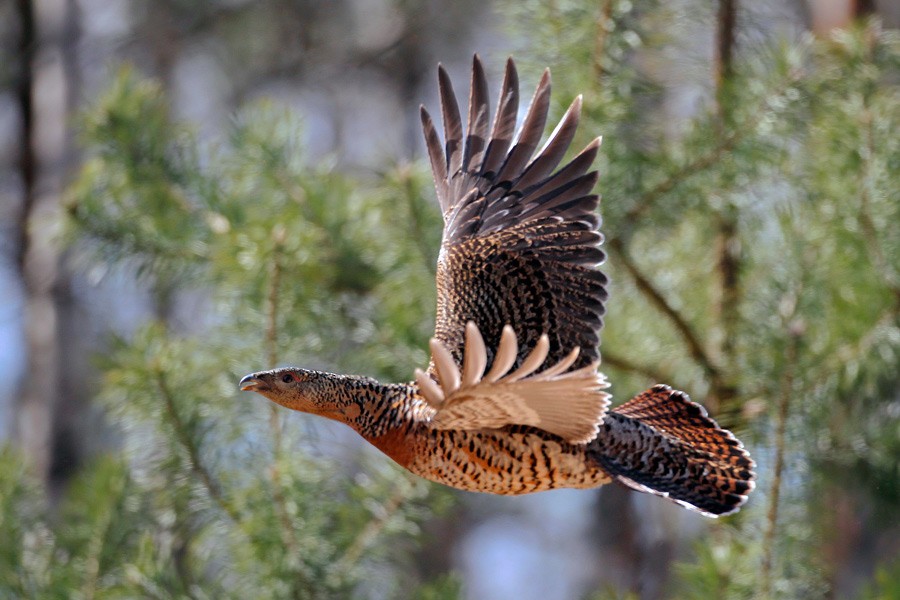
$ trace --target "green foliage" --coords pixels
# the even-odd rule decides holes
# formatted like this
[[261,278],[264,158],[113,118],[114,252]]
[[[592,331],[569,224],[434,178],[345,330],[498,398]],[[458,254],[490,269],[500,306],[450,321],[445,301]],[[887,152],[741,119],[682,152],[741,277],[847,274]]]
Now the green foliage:
[[639,600],[637,593],[631,592],[624,592],[615,588],[612,586],[607,586],[606,588],[593,594],[588,597],[588,600]]
[[[199,145],[188,127],[171,119],[162,88],[124,69],[109,90],[81,120],[82,137],[91,155],[70,191],[71,239],[83,262],[106,270],[134,266],[160,302],[160,317],[126,338],[115,338],[99,363],[105,377],[100,399],[123,435],[124,459],[101,459],[67,490],[54,520],[17,460],[8,451],[0,459],[1,597],[110,597],[311,598],[392,595],[416,583],[393,566],[405,560],[404,541],[418,537],[418,524],[443,504],[440,493],[384,461],[369,466],[365,452],[354,453],[361,474],[354,476],[334,458],[315,456],[315,427],[235,390],[240,374],[286,361],[389,378],[409,377],[403,366],[422,364],[433,311],[433,256],[423,251],[440,236],[440,217],[425,207],[426,174],[413,166],[396,168],[376,181],[356,181],[325,164],[307,164],[299,144],[299,122],[286,112],[264,104],[248,108],[235,119],[228,138],[210,146]],[[205,292],[204,318],[191,324],[165,317],[169,300],[183,287]],[[449,580],[433,583],[425,597],[452,597],[458,588]],[[421,294],[399,293],[412,288],[428,291]]]
[[49,532],[37,522],[41,507],[41,499],[38,492],[27,478],[24,465],[9,447],[0,450],[0,535],[4,541],[0,548],[0,598],[28,597],[40,586],[40,579],[47,566],[47,553],[43,551]]
[[741,539],[743,531],[731,529],[724,529],[715,532],[696,544],[696,554],[693,562],[677,564],[675,571],[679,588],[677,597],[687,600],[700,600],[708,598],[721,598],[748,599],[758,597],[759,583],[759,573],[756,566],[760,557],[758,540]]
[[459,579],[452,575],[447,575],[425,585],[418,589],[411,598],[411,600],[455,600],[461,597],[462,591],[462,585]]
[[[304,156],[297,117],[263,102],[240,111],[225,138],[202,145],[188,126],[172,119],[161,85],[124,70],[79,123],[89,155],[70,191],[70,240],[81,261],[96,273],[135,268],[157,299],[158,319],[125,338],[115,339],[103,359],[102,403],[123,434],[124,458],[102,458],[66,491],[57,513],[11,451],[0,452],[0,597],[403,597],[412,581],[402,570],[422,521],[447,502],[441,492],[359,452],[359,473],[346,475],[337,458],[317,455],[318,425],[237,394],[234,382],[247,371],[287,362],[396,380],[409,379],[411,366],[425,364],[434,304],[433,272],[442,223],[431,203],[431,180],[422,165],[403,165],[363,179]],[[900,168],[897,35],[870,21],[823,39],[742,41],[724,80],[711,86],[709,58],[683,40],[716,27],[710,3],[607,0],[596,2],[505,2],[505,15],[518,33],[516,57],[526,81],[547,65],[554,71],[554,111],[561,113],[576,94],[585,94],[581,143],[601,132],[605,138],[600,166],[612,298],[603,336],[604,365],[619,401],[659,380],[688,391],[749,443],[759,463],[759,487],[745,511],[710,530],[675,567],[671,589],[677,598],[813,598],[836,594],[839,547],[892,537],[900,520],[900,272],[900,208],[895,177]],[[876,557],[863,598],[898,598],[897,557]],[[205,293],[202,318],[186,324],[169,314],[174,296],[184,288]],[[665,106],[675,82],[700,91],[693,113],[673,120]],[[417,588],[418,599],[454,598],[462,594],[459,579],[449,575]],[[840,538],[850,515],[861,523],[859,538]],[[596,598],[633,598],[630,590],[599,590]]]
[[[898,521],[900,473],[900,275],[900,209],[895,178],[900,164],[898,81],[900,50],[897,34],[870,20],[820,40],[805,38],[791,43],[759,35],[740,37],[752,26],[751,3],[739,3],[737,56],[731,65],[716,65],[686,42],[694,34],[715,35],[715,3],[606,0],[599,2],[507,2],[515,31],[530,31],[518,55],[530,64],[554,67],[554,92],[559,103],[585,92],[584,136],[605,135],[600,184],[612,290],[602,345],[605,366],[620,401],[659,380],[690,392],[745,439],[759,463],[759,489],[741,515],[697,544],[694,556],[678,565],[675,575],[679,598],[824,597],[839,568],[827,546],[843,544],[835,537],[841,523],[834,504],[871,516],[872,530]],[[670,112],[657,110],[676,86],[704,90],[694,115],[673,121]],[[726,74],[718,85],[709,83],[717,67]]]
[[896,600],[900,599],[900,562],[895,561],[893,564],[885,565],[881,565],[877,568],[873,582],[867,587],[862,596],[862,600]]

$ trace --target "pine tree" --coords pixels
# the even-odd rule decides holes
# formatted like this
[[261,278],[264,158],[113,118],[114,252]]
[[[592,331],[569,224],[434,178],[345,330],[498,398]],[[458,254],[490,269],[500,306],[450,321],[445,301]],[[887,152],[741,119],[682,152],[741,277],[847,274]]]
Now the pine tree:
[[[69,488],[56,519],[11,452],[0,459],[3,540],[0,597],[122,597],[314,598],[395,594],[415,583],[400,568],[422,520],[443,503],[441,493],[383,461],[369,463],[364,452],[353,452],[359,473],[346,473],[336,458],[316,456],[316,426],[295,420],[285,427],[286,414],[237,391],[236,382],[245,371],[293,361],[397,379],[410,376],[396,366],[425,363],[433,296],[398,293],[405,289],[433,290],[432,257],[423,248],[436,248],[440,217],[424,209],[427,175],[417,167],[400,167],[373,181],[358,181],[303,157],[298,119],[270,105],[254,105],[237,116],[226,140],[200,145],[188,126],[172,119],[161,86],[124,69],[106,94],[81,119],[81,133],[90,156],[70,192],[70,238],[80,262],[110,270],[133,269],[156,296],[159,316],[130,336],[113,340],[100,360],[103,374],[101,401],[122,433],[124,455],[102,458]],[[204,291],[206,309],[201,323],[182,323],[166,309],[183,289]],[[451,579],[428,586],[425,597],[441,597],[455,589]],[[402,221],[417,224],[422,240],[400,230]]]
[[[778,40],[753,27],[751,4],[604,0],[597,4],[532,1],[504,3],[519,46],[515,53],[524,74],[552,67],[557,113],[577,94],[584,93],[583,139],[604,134],[600,189],[613,294],[601,344],[604,366],[619,400],[660,380],[689,392],[749,442],[759,465],[759,489],[743,512],[711,527],[673,569],[673,598],[814,598],[839,593],[839,546],[865,553],[863,540],[881,540],[888,553],[870,556],[864,598],[894,597],[900,584],[894,535],[900,506],[900,274],[900,208],[895,175],[900,164],[897,36],[872,20],[822,39]],[[83,143],[89,155],[69,193],[70,244],[87,270],[135,272],[156,297],[157,318],[131,335],[114,340],[99,361],[104,376],[100,400],[121,433],[124,453],[99,458],[53,507],[12,450],[0,452],[0,597],[399,597],[412,577],[406,567],[421,537],[418,525],[448,503],[449,495],[359,451],[356,474],[320,452],[315,421],[288,416],[237,392],[235,382],[245,372],[287,362],[402,381],[425,362],[434,308],[433,273],[441,226],[425,167],[410,164],[361,178],[304,156],[297,116],[267,104],[242,109],[225,138],[204,144],[170,114],[160,85],[126,70],[80,120]],[[700,109],[675,122],[663,110],[669,88],[651,70],[670,68],[702,89]],[[203,292],[202,321],[186,324],[170,311],[183,289]],[[456,598],[460,585],[451,575],[421,587],[420,598]],[[712,64],[685,40],[698,31],[716,32],[717,52]],[[849,514],[861,524],[858,538],[840,538]],[[637,597],[632,591],[605,589],[596,598]]]
[[[897,35],[871,20],[821,39],[780,40],[754,27],[753,5],[734,1],[667,3],[608,0],[598,3],[505,3],[515,31],[530,31],[516,55],[552,69],[558,103],[584,92],[587,122],[580,131],[605,135],[600,187],[612,294],[601,347],[605,369],[621,399],[655,381],[666,381],[700,399],[720,421],[749,438],[759,464],[760,488],[746,510],[698,541],[695,557],[678,565],[675,576],[678,598],[800,598],[833,595],[838,568],[828,549],[849,542],[835,537],[848,515],[837,513],[834,504],[872,515],[863,528],[870,534],[899,521],[900,435],[900,289],[898,275],[900,204],[895,177],[900,156],[897,79],[900,51]],[[679,81],[705,82],[705,102],[693,116],[672,125],[662,107],[667,90],[657,74],[665,69],[678,69]],[[893,556],[870,556],[882,590],[896,589],[896,544]],[[716,53],[712,63],[684,41],[702,29],[715,33]]]

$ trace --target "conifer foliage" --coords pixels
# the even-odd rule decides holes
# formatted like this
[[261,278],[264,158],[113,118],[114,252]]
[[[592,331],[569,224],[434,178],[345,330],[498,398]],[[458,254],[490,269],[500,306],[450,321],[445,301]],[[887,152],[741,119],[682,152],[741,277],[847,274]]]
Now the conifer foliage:
[[[896,543],[900,513],[900,250],[898,36],[871,20],[820,39],[779,40],[755,24],[752,3],[603,0],[595,2],[504,1],[522,73],[552,68],[557,115],[577,93],[585,96],[581,136],[603,135],[599,189],[612,289],[601,348],[604,369],[618,401],[661,380],[686,391],[746,440],[758,463],[759,489],[744,511],[706,533],[670,574],[676,598],[808,598],[859,592],[868,598],[896,597],[900,584]],[[441,224],[424,164],[355,177],[305,155],[297,116],[261,103],[239,111],[223,137],[201,144],[189,125],[172,118],[161,85],[125,69],[78,121],[87,158],[70,190],[69,233],[73,255],[92,276],[137,272],[137,285],[152,292],[155,318],[112,341],[100,359],[102,404],[121,435],[124,452],[95,460],[52,507],[12,449],[0,452],[0,597],[301,598],[402,596],[414,579],[407,567],[420,538],[419,525],[446,504],[449,495],[352,446],[341,458],[322,456],[319,425],[298,415],[287,415],[235,388],[240,374],[278,364],[295,364],[400,381],[412,377],[406,366],[426,364],[434,311],[434,268]],[[700,81],[698,107],[677,121],[661,109],[678,78]],[[419,598],[457,597],[459,584],[452,576],[425,585]],[[856,576],[871,583],[843,588],[847,548],[869,565]],[[720,37],[715,61],[684,41],[702,31]],[[185,293],[200,295],[201,308],[187,317],[178,308]],[[659,65],[681,70],[662,82]],[[329,433],[328,446],[345,446]]]
[[[49,510],[11,452],[0,460],[0,497],[3,503],[0,597],[111,597],[320,598],[354,594],[394,593],[416,582],[390,566],[404,561],[403,544],[418,538],[418,525],[435,507],[428,487],[381,460],[347,473],[346,464],[369,462],[359,449],[340,459],[313,455],[319,430],[272,408],[237,390],[238,375],[250,368],[297,361],[398,376],[392,365],[425,363],[424,338],[431,329],[431,256],[422,256],[417,241],[399,228],[397,212],[407,213],[425,237],[439,235],[439,217],[423,210],[426,177],[416,169],[398,169],[372,182],[353,181],[325,164],[310,164],[302,154],[300,125],[290,114],[265,105],[253,106],[236,117],[227,138],[208,145],[198,144],[189,127],[172,119],[160,86],[124,69],[103,97],[81,119],[81,134],[90,156],[71,190],[70,231],[74,251],[85,268],[138,272],[138,284],[153,291],[157,317],[131,334],[115,338],[99,360],[104,379],[100,399],[122,435],[123,456],[102,458],[66,491],[58,519],[48,519]],[[203,312],[188,320],[173,313],[179,292],[202,293]],[[396,293],[421,281],[421,295]],[[442,580],[429,589],[435,593],[454,584]]]
[[[608,0],[597,3],[507,2],[515,30],[532,32],[521,43],[520,59],[553,68],[556,100],[584,93],[584,131],[604,134],[600,185],[612,293],[600,353],[619,400],[652,381],[664,381],[689,392],[749,444],[758,463],[759,491],[741,515],[697,542],[696,556],[680,561],[674,573],[678,598],[796,598],[855,594],[855,586],[839,587],[838,579],[879,575],[874,594],[896,592],[898,546],[886,540],[897,533],[900,472],[900,270],[900,201],[896,176],[900,147],[895,131],[900,123],[897,82],[900,52],[897,35],[872,18],[818,39],[804,34],[787,41],[760,24],[766,9],[754,3],[723,0],[715,3]],[[693,114],[674,121],[661,107],[679,87],[701,92]],[[842,539],[838,533],[862,514],[872,515],[856,539]],[[847,555],[867,557],[868,567],[848,577]],[[715,39],[712,63],[706,45],[694,40],[701,34]],[[886,555],[866,550],[878,539],[891,549]],[[877,532],[890,523],[894,534]]]

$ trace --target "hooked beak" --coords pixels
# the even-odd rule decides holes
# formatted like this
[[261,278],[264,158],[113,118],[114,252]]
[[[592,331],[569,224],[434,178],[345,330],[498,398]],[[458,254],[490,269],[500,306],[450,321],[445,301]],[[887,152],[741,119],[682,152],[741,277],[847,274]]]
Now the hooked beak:
[[239,383],[239,387],[241,391],[257,391],[262,385],[263,387],[263,382],[254,374],[249,374],[242,378]]

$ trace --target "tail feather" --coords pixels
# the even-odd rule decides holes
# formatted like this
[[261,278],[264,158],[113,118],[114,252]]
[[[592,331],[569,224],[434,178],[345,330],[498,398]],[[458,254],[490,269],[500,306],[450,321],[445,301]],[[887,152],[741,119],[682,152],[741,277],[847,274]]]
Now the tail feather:
[[738,440],[709,417],[703,407],[691,401],[686,394],[658,384],[608,413],[592,447],[600,464],[615,479],[629,488],[662,496],[709,516],[725,515],[738,511],[755,486],[754,462]]

